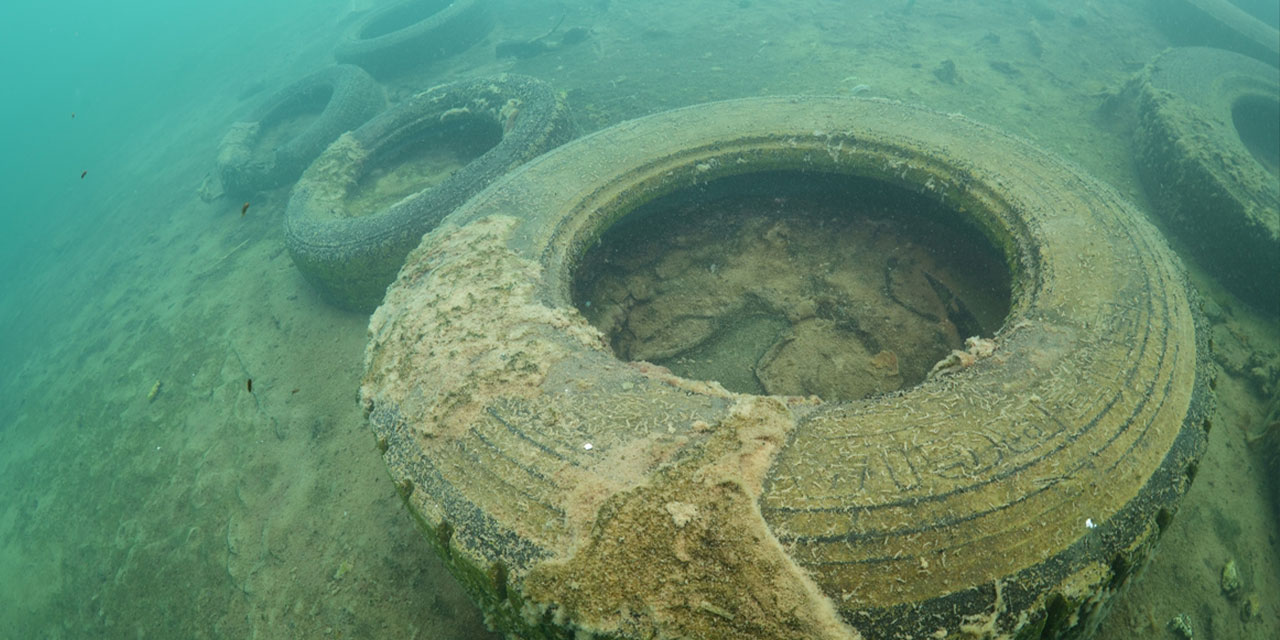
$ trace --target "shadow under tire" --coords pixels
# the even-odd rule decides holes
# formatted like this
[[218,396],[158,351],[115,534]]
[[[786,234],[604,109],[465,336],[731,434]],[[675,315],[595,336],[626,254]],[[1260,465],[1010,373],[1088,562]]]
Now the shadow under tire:
[[[303,174],[290,197],[285,216],[285,243],[298,269],[332,304],[367,313],[376,307],[410,250],[449,213],[496,179],[525,162],[573,138],[577,134],[566,103],[549,85],[528,76],[507,75],[461,81],[434,87],[385,112],[358,129],[340,137]],[[393,162],[430,135],[459,122],[477,123],[491,128],[500,138],[497,143],[435,185],[426,187],[374,212],[350,211],[346,200],[371,172]]]
[[1139,125],[1136,132],[1136,164],[1154,210],[1207,270],[1215,275],[1229,291],[1274,317],[1280,315],[1280,183],[1280,70],[1233,52],[1195,47],[1167,50],[1149,66],[1139,101]]
[[[382,88],[362,69],[349,65],[338,65],[314,73],[271,95],[248,120],[235,123],[221,141],[217,161],[217,168],[224,190],[233,197],[249,195],[286,184],[296,179],[321,152],[342,133],[356,128],[384,109],[387,103]],[[283,141],[270,150],[259,149],[263,136],[295,115],[318,112],[314,120],[296,135]]]
[[[498,626],[526,638],[571,638],[576,631],[611,638],[852,638],[955,636],[1065,638],[1091,633],[1116,592],[1143,566],[1195,472],[1206,441],[1205,417],[1211,409],[1205,342],[1180,265],[1156,230],[1109,187],[1020,140],[965,119],[886,101],[813,97],[780,97],[719,102],[662,113],[601,130],[535,160],[471,200],[422,241],[409,258],[371,322],[361,397],[392,478],[429,540]],[[1013,278],[1013,307],[991,350],[957,372],[896,394],[846,402],[729,393],[716,383],[682,379],[657,366],[619,360],[572,304],[571,284],[578,261],[606,229],[647,201],[714,181],[768,171],[854,176],[882,181],[944,202],[1003,251]]]
[[378,77],[393,76],[411,71],[420,66],[461,52],[483,38],[492,29],[492,20],[488,7],[488,0],[408,0],[372,12],[355,22],[345,33],[335,49],[335,58],[340,62],[359,65]]

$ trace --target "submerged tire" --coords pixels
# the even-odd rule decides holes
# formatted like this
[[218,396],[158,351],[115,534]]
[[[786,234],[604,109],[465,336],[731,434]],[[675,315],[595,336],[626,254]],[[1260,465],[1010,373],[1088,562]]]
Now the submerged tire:
[[1280,66],[1280,36],[1277,11],[1274,0],[1149,0],[1158,22],[1178,45],[1204,45],[1230,50],[1252,57],[1272,66]]
[[[351,65],[337,65],[312,74],[275,93],[246,121],[234,123],[222,140],[217,158],[218,172],[225,192],[235,197],[280,186],[295,180],[322,151],[341,134],[358,127],[385,108],[386,100],[382,89],[365,71]],[[286,125],[290,119],[308,113],[317,113],[314,120],[296,134],[281,140],[270,149],[261,149],[265,140],[271,136],[273,129]]]
[[1139,126],[1136,134],[1137,166],[1154,210],[1181,239],[1206,270],[1215,274],[1227,289],[1273,316],[1280,315],[1280,170],[1280,70],[1235,53],[1207,48],[1170,49],[1149,66],[1139,102]]
[[[286,244],[299,271],[332,302],[343,307],[367,312],[376,307],[410,250],[445,216],[497,178],[530,159],[575,137],[575,129],[564,100],[545,83],[525,76],[508,75],[449,83],[419,94],[336,141],[309,167],[296,185],[286,209]],[[352,211],[345,201],[371,172],[398,161],[431,134],[448,135],[461,123],[492,129],[496,144],[434,186],[424,186],[384,208],[370,212]]]
[[335,58],[340,62],[359,65],[378,77],[398,75],[464,50],[484,37],[493,27],[486,0],[408,0],[372,12],[356,22],[347,30],[335,50]]
[[[1026,143],[965,119],[884,101],[796,97],[735,100],[672,111],[613,126],[537,159],[468,202],[416,248],[372,319],[361,397],[391,474],[429,539],[499,627],[525,638],[571,638],[577,632],[613,638],[806,638],[999,637],[1076,638],[1093,630],[1115,593],[1141,568],[1188,486],[1206,442],[1209,364],[1182,270],[1159,234],[1111,189]],[[1014,280],[1011,312],[990,350],[976,350],[963,369],[901,393],[845,403],[729,393],[717,384],[682,379],[650,364],[620,361],[571,303],[570,283],[579,259],[605,230],[647,201],[722,178],[766,171],[855,175],[906,188],[942,202],[985,233],[1006,256]]]

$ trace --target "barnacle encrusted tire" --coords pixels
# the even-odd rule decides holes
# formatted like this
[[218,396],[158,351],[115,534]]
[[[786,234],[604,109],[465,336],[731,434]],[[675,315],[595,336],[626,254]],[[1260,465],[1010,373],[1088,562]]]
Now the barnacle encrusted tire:
[[[532,158],[573,138],[577,133],[563,97],[542,81],[523,76],[506,75],[450,83],[426,90],[342,137],[324,151],[299,179],[286,208],[286,244],[297,267],[329,301],[346,308],[368,312],[376,307],[407,255],[442,218],[500,176]],[[370,172],[401,160],[408,146],[427,144],[424,137],[463,121],[481,122],[501,134],[498,142],[434,186],[428,186],[384,208],[370,212],[352,211],[345,200]]]
[[355,22],[344,34],[335,51],[335,58],[340,62],[360,65],[375,75],[381,77],[405,73],[436,60],[461,52],[485,36],[493,26],[487,0],[408,0],[372,12]]
[[[372,320],[361,396],[391,475],[428,538],[500,628],[523,638],[759,638],[1082,637],[1093,631],[1116,591],[1143,565],[1191,480],[1205,443],[1210,399],[1202,338],[1180,267],[1159,234],[1111,189],[1029,144],[963,118],[884,101],[812,97],[725,101],[662,113],[602,130],[537,159],[467,202],[413,252]],[[619,360],[570,302],[576,263],[604,230],[650,200],[726,177],[778,171],[868,177],[933,197],[983,231],[1006,256],[1014,279],[1012,309],[993,346],[960,370],[901,393],[850,402],[733,394],[714,383],[681,379],[656,366]]]
[[1225,287],[1275,317],[1280,315],[1280,184],[1280,70],[1232,52],[1206,48],[1168,49],[1148,67],[1139,103],[1139,126],[1136,133],[1137,165],[1153,207],[1204,266],[1221,280]]
[[[221,142],[217,160],[218,172],[225,192],[234,196],[241,196],[283,185],[295,180],[318,155],[342,133],[357,128],[386,107],[383,89],[362,69],[349,65],[338,65],[314,73],[271,95],[247,120],[233,124]],[[291,118],[306,113],[318,113],[305,128],[268,149],[262,147],[274,128],[282,126]]]

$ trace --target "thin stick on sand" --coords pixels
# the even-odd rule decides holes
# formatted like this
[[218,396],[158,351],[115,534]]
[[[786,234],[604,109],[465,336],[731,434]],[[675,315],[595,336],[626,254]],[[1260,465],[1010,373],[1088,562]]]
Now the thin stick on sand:
[[245,239],[228,252],[214,262],[208,267],[195,276],[197,278],[202,278],[204,277],[216,269],[223,262],[233,254],[235,253],[248,243],[250,239]]

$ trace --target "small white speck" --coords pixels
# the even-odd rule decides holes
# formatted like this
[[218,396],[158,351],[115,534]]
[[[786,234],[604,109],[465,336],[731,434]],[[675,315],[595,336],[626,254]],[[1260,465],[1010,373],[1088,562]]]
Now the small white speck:
[[593,444],[589,442],[583,444],[583,449],[589,451],[593,449]]
[[1091,529],[1097,528],[1097,524],[1093,522],[1091,518],[1086,518],[1085,524],[1086,528]]

